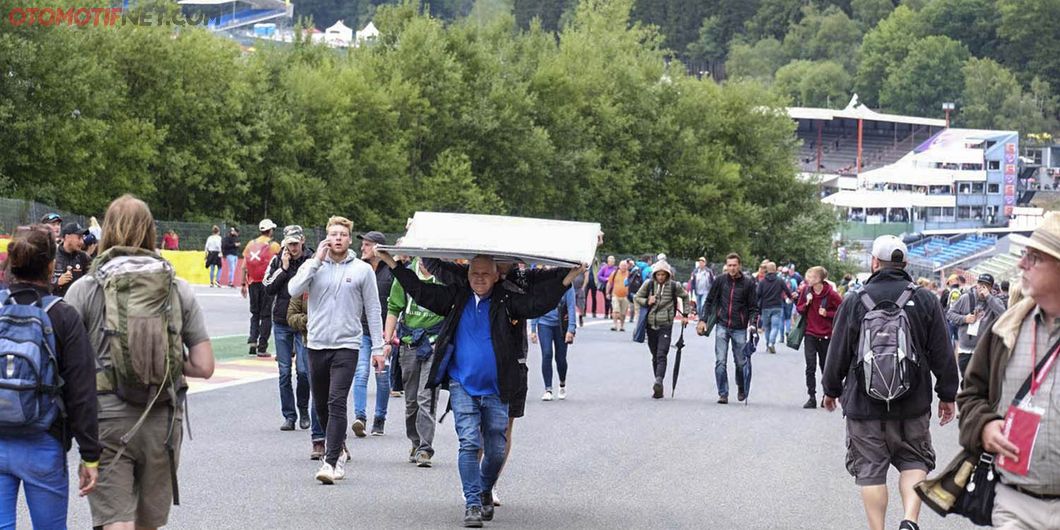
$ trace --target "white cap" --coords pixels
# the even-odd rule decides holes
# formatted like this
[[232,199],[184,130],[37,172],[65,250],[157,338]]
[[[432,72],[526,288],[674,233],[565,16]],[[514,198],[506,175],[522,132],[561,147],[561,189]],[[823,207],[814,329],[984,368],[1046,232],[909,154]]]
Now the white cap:
[[874,240],[872,248],[872,256],[882,261],[904,263],[908,254],[907,246],[898,237],[891,235],[883,235]]
[[259,231],[263,232],[274,229],[278,226],[270,219],[265,218],[259,224]]

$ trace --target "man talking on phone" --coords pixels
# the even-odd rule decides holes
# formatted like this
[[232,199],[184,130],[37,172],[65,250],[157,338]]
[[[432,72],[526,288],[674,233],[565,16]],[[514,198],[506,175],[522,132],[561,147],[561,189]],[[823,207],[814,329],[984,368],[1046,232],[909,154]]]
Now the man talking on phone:
[[1006,309],[1005,303],[999,298],[993,295],[994,279],[990,274],[983,274],[979,275],[976,286],[962,294],[957,301],[949,305],[946,316],[950,324],[957,327],[958,331],[957,356],[959,371],[962,377],[976,347],[981,337],[986,336],[996,320]]

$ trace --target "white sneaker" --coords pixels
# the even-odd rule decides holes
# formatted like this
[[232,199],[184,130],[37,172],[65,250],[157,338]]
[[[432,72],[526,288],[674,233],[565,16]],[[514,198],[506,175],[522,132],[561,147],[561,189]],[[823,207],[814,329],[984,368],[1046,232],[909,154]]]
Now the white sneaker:
[[548,390],[546,390],[542,397],[542,401],[552,401],[553,399],[553,395],[552,391]]
[[566,396],[566,391],[565,387],[561,386],[559,389],[558,394],[558,399],[563,400],[565,400]]
[[314,477],[322,483],[327,485],[334,484],[335,478],[336,480],[334,467],[324,462]]
[[350,458],[347,452],[343,451],[340,455],[334,467],[334,480],[343,480],[345,477],[345,471],[346,463]]
[[497,507],[501,506],[501,502],[498,496],[496,488],[494,488],[492,492],[493,502],[494,506]]

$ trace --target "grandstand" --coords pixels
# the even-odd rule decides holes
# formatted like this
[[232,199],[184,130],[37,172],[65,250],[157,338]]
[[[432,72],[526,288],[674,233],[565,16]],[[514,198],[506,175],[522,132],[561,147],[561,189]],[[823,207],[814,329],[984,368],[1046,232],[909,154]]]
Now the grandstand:
[[207,14],[207,27],[213,31],[222,32],[250,26],[272,20],[285,18],[292,19],[294,6],[287,0],[179,0],[179,5],[192,9],[199,9]]
[[951,237],[934,236],[922,239],[909,245],[909,263],[914,268],[934,273],[980,259],[995,253],[998,241],[996,236],[983,236],[972,234],[964,234]]
[[969,271],[976,276],[983,273],[990,273],[998,283],[1007,280],[1011,281],[1017,277],[1019,273],[1018,263],[1020,259],[1020,254],[1018,250],[1011,249],[1007,252],[1000,253],[978,264]]

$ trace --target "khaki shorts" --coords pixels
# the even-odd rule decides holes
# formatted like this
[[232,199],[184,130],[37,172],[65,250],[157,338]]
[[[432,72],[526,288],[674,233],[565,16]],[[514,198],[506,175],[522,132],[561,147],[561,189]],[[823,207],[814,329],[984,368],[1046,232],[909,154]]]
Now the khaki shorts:
[[[99,477],[95,491],[88,496],[94,527],[123,522],[132,522],[141,527],[161,527],[166,525],[173,500],[170,459],[165,443],[169,429],[169,407],[161,403],[155,407],[139,431],[134,435],[118,462],[113,460],[120,447],[120,438],[128,432],[137,421],[137,417],[99,419],[99,434],[102,450]],[[174,457],[179,461],[179,451],[182,438],[182,422],[178,419],[173,427]]]
[[612,296],[612,311],[613,309],[612,317],[614,318],[625,317],[628,313],[630,306],[630,300],[626,297]]
[[935,454],[932,446],[930,432],[930,413],[916,418],[900,420],[858,420],[847,418],[846,424],[847,438],[847,453],[846,466],[858,486],[870,486],[886,484],[888,468],[892,465],[899,471],[914,470],[921,470],[929,472],[935,468]]

